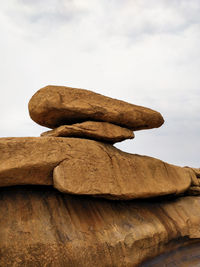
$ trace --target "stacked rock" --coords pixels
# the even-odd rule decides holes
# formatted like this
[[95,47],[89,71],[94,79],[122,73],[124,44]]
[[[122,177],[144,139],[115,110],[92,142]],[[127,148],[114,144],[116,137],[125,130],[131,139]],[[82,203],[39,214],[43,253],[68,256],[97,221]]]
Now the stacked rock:
[[[109,198],[124,199],[143,198],[171,194],[178,194],[189,189],[191,182],[191,176],[193,181],[197,180],[196,176],[190,169],[186,169],[168,164],[156,159],[135,155],[125,153],[117,149],[102,142],[106,142],[113,143],[134,137],[133,131],[152,128],[159,127],[163,124],[164,120],[160,113],[148,108],[135,105],[101,95],[88,90],[74,88],[61,86],[48,86],[39,90],[31,99],[29,103],[29,110],[31,118],[37,123],[54,129],[41,135],[47,137],[78,137],[81,139],[66,138],[63,142],[70,144],[71,149],[65,153],[67,158],[55,167],[53,173],[53,185],[59,190],[66,193],[81,194],[79,195],[87,194]],[[82,138],[97,140],[101,142],[88,142]],[[51,148],[53,145],[54,140],[51,140]],[[57,144],[59,139],[55,139]],[[79,148],[79,152],[75,151]],[[195,185],[199,185],[197,181]]]
[[86,90],[67,87],[53,86],[47,86],[47,87],[40,89],[32,98],[29,103],[29,109],[31,118],[37,123],[50,128],[54,128],[54,130],[43,133],[42,136],[71,137],[78,137],[113,143],[128,139],[134,138],[133,130],[149,129],[161,126],[164,121],[160,113],[145,107],[138,106],[114,99]]
[[43,133],[42,137],[1,139],[0,143],[1,149],[1,159],[4,163],[0,168],[0,186],[28,184],[52,185],[62,192],[79,195],[89,195],[115,199],[124,199],[145,198],[173,194],[177,195],[186,191],[190,188],[190,192],[198,193],[200,183],[194,169],[178,167],[150,157],[126,153],[116,148],[111,144],[133,137],[133,131],[152,128],[161,126],[164,121],[160,113],[145,107],[138,106],[114,99],[86,90],[60,86],[47,86],[35,93],[29,103],[29,110],[31,118],[38,124],[54,129]]
[[[29,110],[31,118],[37,123],[52,129],[38,137],[0,138],[0,185],[1,189],[0,208],[0,266],[67,266],[126,267],[139,266],[144,261],[167,251],[196,242],[200,239],[200,198],[193,195],[200,195],[200,169],[176,166],[151,157],[126,153],[114,147],[113,143],[134,138],[134,131],[159,127],[165,122],[160,113],[153,110],[114,99],[86,90],[60,86],[48,86],[39,90],[31,99],[29,103]],[[170,195],[172,200],[160,199],[138,201],[111,201],[106,199],[128,200],[149,198]],[[49,185],[49,187],[40,187],[36,190],[32,187],[23,187],[23,185]],[[85,195],[100,197],[102,199],[86,198]],[[5,187],[17,185],[20,187],[10,189]]]

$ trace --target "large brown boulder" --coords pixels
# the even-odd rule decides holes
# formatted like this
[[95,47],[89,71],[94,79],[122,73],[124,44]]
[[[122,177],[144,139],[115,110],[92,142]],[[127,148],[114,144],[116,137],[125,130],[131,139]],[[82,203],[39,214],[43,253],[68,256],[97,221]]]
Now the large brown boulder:
[[106,198],[127,199],[152,197],[171,194],[179,194],[185,191],[192,185],[197,185],[199,182],[194,172],[188,168],[184,168],[172,165],[151,157],[137,155],[123,152],[111,145],[91,140],[75,138],[49,137],[28,137],[26,138],[0,138],[0,186],[5,186],[27,184],[53,185],[60,191],[73,194],[81,194],[98,196],[102,196]]
[[110,123],[104,122],[87,121],[85,122],[79,123],[71,125],[64,125],[54,129],[55,130],[48,131],[41,134],[41,136],[68,137],[75,137],[86,138],[100,141],[112,143],[113,144],[127,139],[131,139],[135,137],[134,136],[133,132],[129,129],[118,126]]
[[[130,267],[139,266],[143,261],[165,252],[190,243],[200,241],[200,197],[185,197],[167,201],[122,201],[112,201],[100,199],[94,199],[66,195],[50,188],[32,188],[0,188],[0,266],[5,267],[44,266],[59,267],[57,266],[78,267],[104,267],[108,266],[113,267]],[[199,258],[200,254],[198,254],[195,262],[200,264]]]
[[51,128],[55,128],[62,125],[71,124],[84,121],[103,121],[112,123],[127,128],[134,130],[148,129],[162,126],[164,121],[161,114],[151,109],[127,103],[126,102],[110,98],[87,90],[61,86],[46,86],[34,94],[29,103],[29,112],[31,117],[37,124]]
[[103,196],[107,198],[118,199],[124,199],[145,198],[171,194],[179,194],[185,191],[190,187],[193,177],[197,178],[191,171],[180,167],[168,164],[160,160],[151,157],[136,155],[125,153],[111,146],[103,147],[101,145],[100,149],[95,150],[83,151],[78,155],[71,151],[71,157],[61,162],[54,170],[53,175],[54,187],[62,192],[81,195],[88,195]]

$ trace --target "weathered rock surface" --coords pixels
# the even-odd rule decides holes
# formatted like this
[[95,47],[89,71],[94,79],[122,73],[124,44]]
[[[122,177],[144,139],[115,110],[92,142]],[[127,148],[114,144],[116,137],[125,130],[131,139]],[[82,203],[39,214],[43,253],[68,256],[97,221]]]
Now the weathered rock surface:
[[134,130],[148,129],[162,126],[164,121],[161,114],[151,109],[127,103],[126,102],[110,98],[87,90],[61,86],[46,86],[35,93],[29,103],[29,109],[30,117],[38,124],[51,128],[55,128],[62,125],[71,124],[86,121],[103,121],[112,123],[127,128]]
[[91,150],[87,153],[84,152],[63,161],[54,169],[53,175],[54,187],[62,192],[74,194],[103,196],[107,198],[128,199],[153,197],[155,196],[171,194],[179,194],[185,191],[190,187],[192,179],[191,176],[195,176],[190,171],[183,168],[171,165],[157,159],[149,157],[136,155],[127,154],[119,150],[113,149],[111,146],[104,148],[104,152],[93,153]]
[[200,186],[191,186],[186,193],[189,195],[200,195]]
[[132,154],[125,153],[116,148],[111,145],[91,140],[75,138],[49,137],[28,137],[26,138],[0,138],[0,186],[5,186],[27,184],[54,185],[59,191],[75,194],[95,195],[108,198],[125,199],[154,197],[156,196],[181,193],[187,190],[197,179],[193,171],[188,168],[184,168],[168,164],[160,160],[154,158]]
[[196,267],[200,266],[200,242],[198,241],[193,244],[186,244],[185,246],[181,247],[176,247],[171,251],[162,254],[154,258],[155,259],[148,260],[144,263],[139,266],[142,267]]
[[122,141],[127,139],[131,139],[135,138],[133,133],[130,129],[124,128],[121,127],[110,123],[104,122],[87,121],[85,122],[79,123],[71,125],[64,125],[54,129],[55,130],[48,131],[41,134],[41,136],[65,137],[74,137],[87,138],[95,140],[108,142],[110,143],[114,143]]
[[[59,266],[78,267],[103,267],[107,266],[114,267],[129,267],[140,266],[140,263],[146,260],[162,253],[197,240],[200,238],[200,197],[187,197],[179,198],[175,200],[154,202],[149,200],[147,201],[112,201],[100,199],[94,199],[78,197],[66,195],[50,188],[13,188],[0,188],[0,266],[16,267],[27,266],[50,266],[55,267]],[[200,262],[199,255],[195,262]]]
[[197,177],[198,178],[200,178],[200,168],[196,168],[186,167],[184,168],[189,168],[193,170]]
[[[55,138],[51,137],[47,138],[29,137],[24,138],[20,137],[18,138],[0,138],[0,186],[4,186],[25,184],[52,185],[52,177],[53,169],[62,161],[67,158],[67,151],[70,150],[70,143],[64,138]],[[79,143],[79,147],[81,150],[85,143],[74,140],[74,146]]]

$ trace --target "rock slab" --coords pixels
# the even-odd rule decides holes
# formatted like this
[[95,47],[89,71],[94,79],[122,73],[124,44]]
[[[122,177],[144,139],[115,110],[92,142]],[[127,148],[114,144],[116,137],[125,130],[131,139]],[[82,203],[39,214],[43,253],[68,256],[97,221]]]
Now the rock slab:
[[171,194],[179,194],[189,189],[190,185],[194,185],[195,178],[197,180],[195,173],[189,169],[171,165],[155,158],[133,154],[125,153],[109,144],[86,139],[55,137],[29,137],[25,138],[0,138],[0,187],[6,186],[27,184],[44,185],[53,185],[60,191],[73,194],[91,195],[116,199],[122,199],[145,198]]
[[103,121],[112,123],[133,130],[150,129],[160,127],[164,122],[163,118],[161,114],[151,109],[127,103],[126,102],[110,98],[93,92],[88,90],[74,88],[61,86],[46,86],[35,93],[29,101],[29,109],[30,117],[38,124],[51,128],[55,128],[64,125],[77,123],[85,121]]
[[14,267],[35,266],[50,266],[55,267],[59,266],[78,267],[102,267],[106,266],[117,267],[130,267],[139,266],[144,261],[162,253],[184,245],[189,244],[200,239],[200,197],[187,197],[179,198],[175,200],[154,202],[149,201],[112,201],[100,199],[94,199],[78,197],[66,195],[50,188],[23,188],[22,186],[17,188],[0,188],[0,266]]
[[72,125],[64,125],[54,129],[55,130],[48,131],[41,134],[41,136],[65,137],[73,137],[86,138],[99,141],[108,142],[113,144],[117,142],[120,142],[127,139],[133,139],[134,135],[132,131],[126,128],[121,127],[110,123],[104,122],[86,121],[86,122],[74,124]]

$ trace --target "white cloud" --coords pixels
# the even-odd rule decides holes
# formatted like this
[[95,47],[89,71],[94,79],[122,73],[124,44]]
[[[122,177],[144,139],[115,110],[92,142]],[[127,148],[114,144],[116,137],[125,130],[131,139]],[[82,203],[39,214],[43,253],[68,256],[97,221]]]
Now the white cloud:
[[137,132],[136,139],[119,144],[122,149],[134,153],[139,153],[154,156],[175,164],[199,166],[198,153],[200,146],[198,136],[200,129],[199,119],[200,109],[199,105],[200,95],[199,85],[200,81],[199,71],[200,67],[200,21],[199,17],[200,5],[199,0],[159,1],[153,0],[101,1],[93,0],[55,1],[12,0],[0,2],[0,32],[1,36],[0,49],[1,62],[0,67],[1,74],[0,79],[1,88],[0,111],[3,116],[0,127],[0,136],[26,136],[39,135],[43,129],[29,119],[27,107],[28,101],[36,90],[48,84],[58,84],[91,89],[97,92],[133,103],[153,108],[162,112],[166,120],[165,125],[159,129]]

